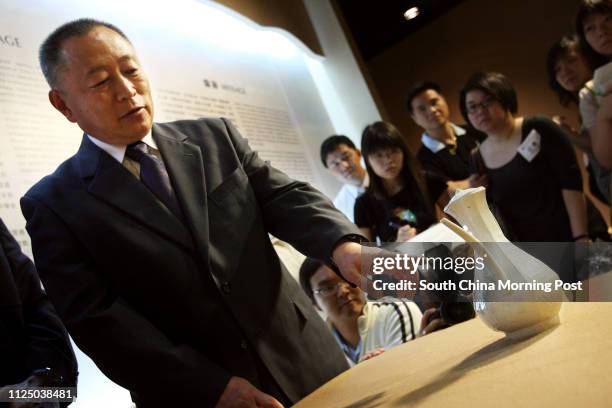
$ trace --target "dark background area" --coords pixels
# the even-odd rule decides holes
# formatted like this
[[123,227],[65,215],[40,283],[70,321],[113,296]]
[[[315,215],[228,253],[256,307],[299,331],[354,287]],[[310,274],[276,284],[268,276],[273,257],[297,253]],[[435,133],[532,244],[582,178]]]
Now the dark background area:
[[[337,0],[338,7],[351,31],[354,40],[364,60],[369,60],[435,20],[437,18],[451,10],[452,8],[466,0],[386,0],[377,2],[354,0]],[[404,13],[408,8],[417,6],[421,12],[418,17],[408,22],[404,17]]]

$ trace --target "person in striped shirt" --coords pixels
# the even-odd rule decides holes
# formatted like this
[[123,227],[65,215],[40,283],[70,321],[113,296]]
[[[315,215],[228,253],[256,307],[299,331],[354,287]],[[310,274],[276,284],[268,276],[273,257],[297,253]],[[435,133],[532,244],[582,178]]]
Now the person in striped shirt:
[[385,301],[367,302],[365,294],[362,290],[356,287],[351,287],[349,283],[342,279],[321,261],[308,257],[301,266],[299,277],[301,286],[312,301],[315,308],[326,315],[330,327],[339,345],[351,366],[380,354],[388,349],[414,339],[418,336],[422,318],[422,314],[418,306],[413,301],[400,301],[396,299]]

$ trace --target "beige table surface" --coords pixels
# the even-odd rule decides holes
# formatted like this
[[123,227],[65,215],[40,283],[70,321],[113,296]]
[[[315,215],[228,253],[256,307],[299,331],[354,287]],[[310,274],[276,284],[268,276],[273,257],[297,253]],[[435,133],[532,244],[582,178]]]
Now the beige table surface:
[[477,318],[391,349],[380,356],[360,364],[332,380],[294,406],[299,408],[346,407],[358,408],[375,407],[525,407],[612,407],[612,303],[564,303],[560,313],[561,325],[527,339],[518,341],[505,338],[504,334],[493,331]]

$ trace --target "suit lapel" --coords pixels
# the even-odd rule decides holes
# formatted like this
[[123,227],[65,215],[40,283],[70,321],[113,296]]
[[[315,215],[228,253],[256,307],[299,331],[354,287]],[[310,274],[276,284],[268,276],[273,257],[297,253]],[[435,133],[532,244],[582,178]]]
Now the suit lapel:
[[86,182],[90,180],[88,190],[91,194],[121,210],[166,238],[173,240],[189,248],[193,248],[193,243],[187,229],[147,188],[122,165],[109,155],[92,143],[85,135],[77,156],[79,161],[81,175]]
[[154,124],[152,135],[161,153],[166,166],[174,189],[189,227],[191,231],[198,250],[203,258],[205,266],[209,264],[209,231],[207,197],[203,160],[203,153],[197,145],[190,143],[185,135],[175,130],[170,130],[163,126]]

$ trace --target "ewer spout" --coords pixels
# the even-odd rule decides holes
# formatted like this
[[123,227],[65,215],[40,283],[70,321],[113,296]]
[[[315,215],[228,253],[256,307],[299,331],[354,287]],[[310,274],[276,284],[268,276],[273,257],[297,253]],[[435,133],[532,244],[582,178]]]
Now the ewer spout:
[[482,242],[509,242],[491,211],[490,210],[486,200],[486,189],[483,187],[479,187],[462,190],[458,190],[444,209],[444,212],[450,215],[462,224],[461,227],[466,226],[470,232]]

